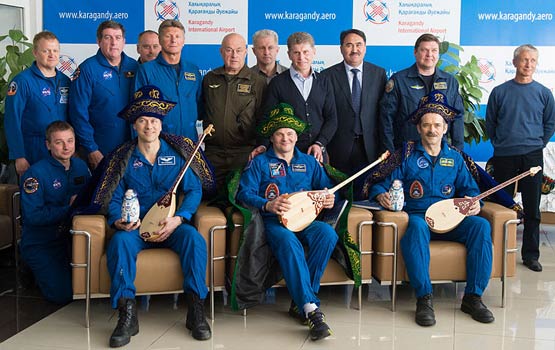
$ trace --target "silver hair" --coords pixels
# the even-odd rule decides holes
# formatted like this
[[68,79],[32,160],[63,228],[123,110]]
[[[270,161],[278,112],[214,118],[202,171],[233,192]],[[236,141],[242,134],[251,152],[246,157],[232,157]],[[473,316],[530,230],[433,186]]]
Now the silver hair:
[[525,45],[521,45],[514,50],[514,52],[513,59],[514,59],[518,58],[520,54],[524,51],[530,51],[535,52],[538,56],[539,54],[538,49],[532,45],[530,44],[523,44]]
[[252,40],[253,46],[259,38],[269,37],[273,37],[277,45],[279,43],[278,39],[278,35],[275,31],[268,29],[257,30],[253,35]]

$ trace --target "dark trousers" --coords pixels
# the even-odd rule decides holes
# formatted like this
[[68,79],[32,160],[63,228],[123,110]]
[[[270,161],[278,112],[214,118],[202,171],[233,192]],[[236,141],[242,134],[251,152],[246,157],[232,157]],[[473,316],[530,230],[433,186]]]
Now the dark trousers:
[[[348,175],[352,175],[369,164],[364,145],[364,140],[362,136],[356,136],[353,140],[352,146],[350,151],[345,153],[342,157],[336,157],[335,159],[331,159],[331,165]],[[354,191],[354,199],[356,200],[367,199],[362,197],[362,189],[366,175],[361,175],[353,181]]]
[[[521,251],[522,260],[535,260],[539,259],[539,227],[541,218],[541,214],[539,210],[543,172],[542,170],[533,176],[528,176],[518,181],[518,191],[521,192],[524,212],[524,222],[523,243]],[[526,171],[532,167],[541,166],[543,169],[543,151],[540,149],[523,155],[509,156],[494,156],[491,161],[494,169],[494,177],[497,182],[501,183]],[[503,189],[512,197],[514,194],[515,183]]]

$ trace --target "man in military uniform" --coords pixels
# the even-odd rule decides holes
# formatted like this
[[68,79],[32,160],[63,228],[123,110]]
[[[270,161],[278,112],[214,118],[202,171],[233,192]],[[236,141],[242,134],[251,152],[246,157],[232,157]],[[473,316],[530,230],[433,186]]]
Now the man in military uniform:
[[205,111],[204,124],[214,124],[216,132],[214,136],[206,140],[206,155],[214,167],[216,175],[216,181],[219,187],[224,184],[226,176],[230,171],[241,167],[247,162],[249,154],[255,148],[256,126],[257,120],[261,118],[261,106],[266,87],[266,81],[260,75],[248,68],[245,64],[245,59],[247,52],[245,39],[237,33],[230,33],[223,38],[220,50],[224,65],[209,72],[204,77],[202,87]]
[[420,99],[433,90],[438,90],[442,92],[459,112],[457,117],[454,121],[449,123],[448,132],[452,145],[463,151],[464,146],[464,107],[459,91],[459,85],[455,77],[436,67],[439,57],[440,40],[432,34],[423,34],[415,41],[414,54],[416,61],[412,66],[396,73],[390,78],[385,87],[385,92],[380,102],[380,117],[382,122],[381,135],[387,149],[391,152],[400,147],[403,142],[420,139],[415,127],[410,121],[410,114],[417,109]]
[[90,173],[85,162],[78,158],[72,156],[75,152],[75,135],[72,127],[66,121],[56,121],[47,126],[46,133],[46,147],[50,151],[50,155],[34,164],[26,171],[22,178],[21,195],[21,206],[23,218],[23,229],[20,247],[22,258],[32,271],[43,295],[47,300],[60,304],[65,304],[71,301],[73,297],[70,260],[71,256],[70,236],[67,230],[67,223],[70,213],[70,207],[77,194],[90,178]]

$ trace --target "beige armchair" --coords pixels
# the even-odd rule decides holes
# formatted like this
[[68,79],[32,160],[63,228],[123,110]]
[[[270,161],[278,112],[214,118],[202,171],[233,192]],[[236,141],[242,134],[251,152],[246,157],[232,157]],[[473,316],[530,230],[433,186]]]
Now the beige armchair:
[[[408,225],[408,215],[404,212],[394,212],[385,210],[374,212],[375,228],[374,226],[373,244],[374,250],[372,275],[381,284],[392,284],[392,311],[395,311],[396,291],[396,285],[409,280],[402,255],[399,249],[399,243]],[[490,222],[492,230],[493,256],[492,278],[500,278],[502,285],[502,299],[501,304],[504,308],[505,302],[506,286],[505,282],[507,277],[514,276],[516,271],[516,227],[519,222],[516,218],[516,212],[512,210],[491,202],[486,202],[479,214]],[[433,283],[449,281],[466,281],[465,263],[466,259],[466,250],[463,244],[455,242],[433,241],[430,244],[430,277]]]
[[[90,303],[90,298],[99,297],[109,297],[110,289],[110,280],[107,267],[106,250],[107,244],[113,230],[107,226],[106,217],[99,215],[78,215],[73,218],[72,228],[73,240],[73,287],[74,299],[86,298],[85,320],[88,329],[90,321],[89,313]],[[137,274],[135,282],[137,295],[168,294],[182,292],[183,277],[178,256],[172,250],[165,248],[142,250],[137,257]],[[208,249],[208,266],[206,274],[206,281],[211,297],[211,318],[214,319],[214,291],[224,290],[225,284],[225,254],[226,240],[225,233],[216,235],[212,227],[225,225],[225,218],[219,209],[207,206],[202,202],[193,218],[193,224],[206,240]]]
[[[348,230],[354,242],[358,243],[361,253],[361,280],[362,284],[371,283],[372,279],[371,271],[372,267],[372,226],[374,222],[371,212],[364,209],[352,207],[349,213],[348,220]],[[239,241],[242,230],[243,218],[240,213],[235,213],[232,218],[235,225],[235,229],[231,233],[228,240],[228,257],[229,261],[228,268],[228,276],[233,276],[239,245]],[[340,264],[331,258],[328,264],[321,279],[321,285],[345,285],[354,284],[354,281],[348,278]],[[358,308],[361,309],[362,297],[362,288],[358,288]],[[284,287],[286,282],[282,279],[275,287]],[[224,227],[217,229],[226,229]]]

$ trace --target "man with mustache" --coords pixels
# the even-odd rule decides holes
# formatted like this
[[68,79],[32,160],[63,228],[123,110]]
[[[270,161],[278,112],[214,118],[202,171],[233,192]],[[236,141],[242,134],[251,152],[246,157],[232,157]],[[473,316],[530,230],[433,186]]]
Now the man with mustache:
[[488,284],[492,267],[492,246],[490,225],[486,219],[476,216],[480,211],[480,203],[474,203],[470,209],[467,217],[455,228],[451,231],[441,234],[431,232],[424,218],[425,213],[429,206],[439,201],[450,198],[479,195],[480,191],[460,153],[449,145],[443,138],[448,129],[448,124],[459,115],[459,111],[450,106],[446,96],[441,92],[436,90],[421,99],[417,110],[410,115],[410,119],[420,135],[420,140],[407,142],[404,146],[406,157],[395,170],[381,182],[377,183],[370,189],[369,198],[375,199],[385,208],[391,208],[391,200],[388,191],[392,181],[397,179],[403,182],[406,204],[403,210],[409,214],[409,223],[400,243],[411,285],[414,287],[417,299],[415,322],[421,326],[431,326],[436,323],[432,300],[432,287],[429,274],[430,256],[429,246],[430,240],[441,240],[454,241],[464,244],[467,252],[466,261],[467,282],[461,308],[463,312],[470,314],[474,320],[484,323],[494,322],[494,316],[482,302],[481,296]]
[[[386,74],[384,69],[364,60],[366,49],[366,38],[365,33],[357,29],[351,29],[341,32],[340,37],[341,44],[340,49],[345,60],[325,70],[322,74],[328,77],[334,92],[338,120],[337,129],[327,148],[330,156],[330,164],[349,175],[353,174],[377,158],[379,153],[385,149],[383,142],[379,138],[379,101],[382,97],[386,80]],[[355,183],[355,197],[360,191],[364,177],[360,177]]]

